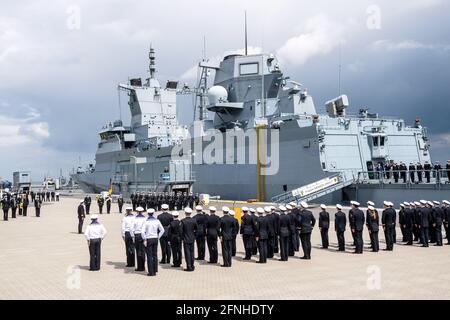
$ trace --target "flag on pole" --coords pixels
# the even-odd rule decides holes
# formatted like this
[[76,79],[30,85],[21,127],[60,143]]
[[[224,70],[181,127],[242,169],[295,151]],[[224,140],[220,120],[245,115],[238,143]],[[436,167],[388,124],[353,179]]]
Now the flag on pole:
[[109,195],[112,195],[113,191],[112,186],[112,180],[110,177],[109,190],[108,188]]

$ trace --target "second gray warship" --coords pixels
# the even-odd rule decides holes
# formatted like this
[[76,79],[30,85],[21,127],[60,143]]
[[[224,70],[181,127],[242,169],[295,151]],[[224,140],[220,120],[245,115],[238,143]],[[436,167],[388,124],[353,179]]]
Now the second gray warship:
[[[418,120],[410,126],[403,120],[371,113],[367,108],[361,108],[353,115],[348,114],[350,104],[347,95],[342,95],[325,103],[326,113],[319,114],[305,86],[291,79],[283,73],[276,57],[271,54],[237,54],[226,56],[217,66],[205,59],[199,63],[199,80],[196,88],[178,87],[178,81],[169,81],[162,87],[156,76],[155,50],[149,49],[149,79],[133,79],[117,88],[128,93],[131,123],[125,126],[120,119],[102,128],[94,164],[85,169],[80,167],[73,178],[85,191],[98,192],[107,190],[112,183],[114,193],[130,194],[136,192],[184,191],[217,195],[224,199],[282,202],[313,200],[334,203],[350,200],[377,201],[388,200],[398,202],[427,197],[434,198],[437,192],[449,193],[445,171],[430,172],[431,182],[418,183],[413,177],[425,172],[397,172],[398,168],[394,164],[431,164],[430,148],[426,130]],[[195,108],[196,120],[189,126],[181,126],[178,121],[177,94],[193,94],[196,98]],[[209,78],[211,73],[215,74],[212,86]]]

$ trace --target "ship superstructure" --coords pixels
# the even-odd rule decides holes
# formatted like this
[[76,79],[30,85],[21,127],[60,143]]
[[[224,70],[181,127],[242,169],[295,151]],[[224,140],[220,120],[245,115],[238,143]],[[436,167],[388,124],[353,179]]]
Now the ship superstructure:
[[[281,202],[318,199],[332,201],[341,201],[347,198],[382,197],[391,184],[377,168],[393,163],[431,163],[426,129],[418,121],[410,126],[401,119],[380,116],[363,107],[354,115],[347,114],[350,106],[348,96],[342,95],[325,103],[326,113],[319,113],[305,86],[285,76],[275,56],[271,54],[243,55],[228,55],[217,66],[204,59],[199,65],[200,71],[199,87],[191,89],[185,86],[179,90],[177,81],[168,81],[163,88],[156,78],[155,51],[150,49],[150,76],[143,84],[141,79],[131,79],[127,85],[119,85],[119,89],[128,92],[131,123],[126,128],[120,120],[102,129],[94,167],[73,176],[83,188],[98,192],[105,190],[112,180],[115,192],[127,194],[137,191],[188,191],[218,195],[224,198],[240,200],[254,199]],[[194,93],[197,97],[198,118],[188,127],[180,126],[177,116],[177,94]],[[425,188],[408,182],[404,186],[390,187],[391,199],[396,200],[404,190],[421,190]],[[424,187],[430,190],[446,188],[433,183]],[[211,72],[215,74],[213,84],[207,88]]]

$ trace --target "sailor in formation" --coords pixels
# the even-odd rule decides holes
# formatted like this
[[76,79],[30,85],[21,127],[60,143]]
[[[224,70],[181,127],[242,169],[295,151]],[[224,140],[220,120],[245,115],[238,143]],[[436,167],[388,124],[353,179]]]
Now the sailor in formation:
[[240,233],[242,236],[245,251],[245,255],[244,260],[251,260],[253,248],[253,244],[255,233],[256,225],[256,221],[253,215],[251,215],[247,207],[243,207],[242,210],[243,215],[241,219]]
[[82,234],[82,230],[85,217],[85,213],[84,202],[82,199],[79,204],[77,209],[78,219],[78,234]]
[[88,215],[90,214],[90,208],[92,200],[90,196],[88,195],[86,195],[84,199],[85,212],[87,216]]
[[169,205],[165,204],[161,204],[161,208],[163,212],[158,216],[158,219],[161,223],[164,229],[164,231],[159,240],[160,242],[162,254],[161,264],[170,264],[171,256],[171,251],[170,244],[168,236],[168,231],[171,221],[172,223],[173,217],[168,211],[169,209]]
[[122,227],[121,229],[122,233],[122,237],[125,243],[126,260],[127,262],[126,267],[135,267],[135,248],[133,236],[133,229],[134,225],[135,217],[133,213],[132,207],[127,207],[125,210],[125,215],[122,220]]
[[206,239],[207,219],[208,219],[206,215],[203,211],[203,207],[199,205],[195,206],[196,214],[194,218],[196,220],[197,224],[196,242],[197,246],[197,252],[198,252],[196,260],[200,260],[201,261],[205,260],[205,245]]
[[173,219],[170,223],[168,230],[168,236],[170,247],[172,251],[172,259],[173,263],[172,267],[177,268],[181,266],[182,260],[182,242],[180,226],[179,213],[177,210],[172,212]]
[[289,253],[289,245],[290,225],[290,221],[289,216],[285,213],[287,213],[287,209],[285,206],[281,205],[279,208],[280,213],[278,225],[278,232],[280,244],[280,261],[288,261]]
[[[142,228],[141,234],[144,240],[144,245],[146,253],[147,261],[148,276],[155,276],[158,271],[158,257],[157,255],[158,241],[166,232],[160,220],[154,217],[155,209],[151,208],[147,210],[148,218],[143,225]],[[170,256],[169,259],[170,262]]]
[[321,204],[320,209],[321,207],[321,211],[319,214],[319,227],[321,236],[322,244],[322,248],[324,249],[328,249],[329,243],[329,236],[328,236],[330,221],[330,216],[328,212],[327,211],[327,206],[323,204]]
[[101,244],[107,233],[105,228],[98,220],[98,215],[95,214],[91,216],[91,224],[86,228],[85,233],[85,237],[87,241],[89,249],[90,259],[90,271],[96,271],[100,270],[101,260]]
[[209,259],[208,264],[214,264],[218,263],[218,244],[219,228],[220,218],[216,214],[217,209],[212,205],[209,209],[209,215],[207,218],[206,232],[207,242],[209,254]]
[[354,234],[355,240],[355,251],[354,253],[358,254],[362,254],[363,252],[364,245],[363,236],[363,231],[365,223],[365,217],[363,212],[359,209],[361,203],[354,201],[350,204],[352,204],[352,216],[351,221],[352,233]]
[[120,194],[117,200],[119,212],[121,215],[122,211],[122,210],[124,202],[123,196]]
[[[233,238],[231,243],[232,253],[232,257],[235,257],[236,255],[237,241],[237,236],[239,233],[239,222],[237,218],[235,216],[235,211],[230,209],[229,214],[233,219],[234,226],[233,231]],[[273,258],[273,255],[272,256]]]
[[338,245],[338,251],[346,252],[345,251],[345,235],[347,220],[347,218],[345,214],[342,210],[343,209],[342,205],[338,204],[336,206],[337,211],[335,214],[335,230],[337,235]]
[[[192,210],[189,206],[184,209],[185,218],[180,221],[178,211],[169,212],[170,204],[161,204],[162,213],[156,218],[156,209],[147,208],[148,218],[144,218],[142,206],[135,209],[139,213],[134,217],[132,207],[127,207],[125,216],[122,220],[122,236],[125,243],[127,267],[134,267],[137,258],[137,271],[145,271],[145,260],[147,256],[147,268],[149,277],[158,273],[158,239],[163,253],[162,263],[170,263],[170,256],[173,255],[173,267],[180,268],[182,263],[182,248],[184,249],[185,271],[194,271],[195,244],[197,244],[198,258],[205,260],[205,249],[203,239],[208,243],[209,263],[217,264],[218,260],[217,242],[220,237],[224,267],[231,267],[235,250],[235,243],[238,232],[242,235],[245,252],[244,260],[251,260],[254,253],[253,239],[256,241],[259,255],[258,263],[267,263],[267,260],[275,257],[275,242],[279,248],[279,261],[288,261],[289,256],[295,255],[295,240],[297,233],[300,239],[303,255],[300,259],[311,260],[311,235],[314,229],[316,220],[307,203],[302,201],[298,206],[294,203],[277,207],[270,206],[254,208],[242,207],[241,225],[235,216],[235,212],[227,207],[222,207],[223,217],[216,215],[217,209],[211,205],[208,216],[202,206],[196,206],[196,215],[191,218]],[[387,251],[393,251],[394,247],[395,230],[397,223],[397,213],[392,202],[384,201],[380,216],[374,202],[368,201],[365,213],[360,209],[360,203],[352,201],[348,216],[343,211],[343,206],[337,203],[334,222],[338,245],[338,251],[345,251],[345,235],[347,222],[354,239],[355,253],[362,254],[364,250],[363,232],[366,225],[370,238],[370,247],[374,253],[379,251],[379,227],[383,228]],[[418,202],[405,202],[401,204],[399,212],[399,225],[402,231],[402,241],[407,245],[412,245],[417,241],[426,248],[432,242],[430,235],[434,236],[436,246],[443,246],[442,226],[448,234],[449,212],[449,202],[445,200],[441,202],[422,200]],[[98,221],[98,215],[91,215],[92,223],[86,228],[85,235],[88,240],[91,258],[90,270],[100,270],[100,244],[107,231]],[[326,250],[329,246],[328,231],[330,227],[330,216],[326,205],[320,205],[319,224],[322,247]],[[81,200],[78,209],[78,215],[81,220],[80,233],[85,212],[85,200]],[[421,235],[414,239],[414,229],[416,225]],[[256,211],[257,216],[252,215],[252,211]]]
[[135,246],[136,254],[137,266],[135,271],[145,271],[145,252],[144,241],[142,233],[142,228],[146,220],[146,219],[143,213],[144,209],[141,207],[136,207],[137,214],[133,223],[133,234]]
[[311,234],[315,225],[316,220],[312,212],[308,210],[309,206],[306,202],[301,202],[300,207],[300,211],[297,217],[297,227],[299,231],[302,248],[304,256],[300,259],[311,260]]
[[197,223],[195,219],[191,218],[192,209],[187,206],[184,210],[186,217],[182,220],[180,225],[181,235],[183,242],[183,246],[186,265],[185,271],[191,272],[195,270],[194,261],[194,253],[195,255],[194,248],[195,243],[197,228]]
[[237,233],[236,228],[235,219],[230,214],[231,210],[227,207],[223,207],[222,210],[224,216],[221,218],[220,223],[219,234],[221,241],[223,261],[222,267],[232,267],[232,243],[234,238],[234,234]]

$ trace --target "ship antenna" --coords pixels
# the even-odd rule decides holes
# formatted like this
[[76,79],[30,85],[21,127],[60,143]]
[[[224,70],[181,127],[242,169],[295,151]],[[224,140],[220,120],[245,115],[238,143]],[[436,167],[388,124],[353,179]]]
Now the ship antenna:
[[154,79],[155,77],[156,70],[155,61],[155,51],[152,46],[152,44],[150,44],[149,59],[150,60],[149,65],[150,79]]
[[342,43],[340,43],[339,46],[339,58],[338,75],[338,96],[342,95],[341,94],[341,81],[342,63]]
[[248,38],[247,21],[247,11],[245,11],[245,54],[247,57],[248,53]]

